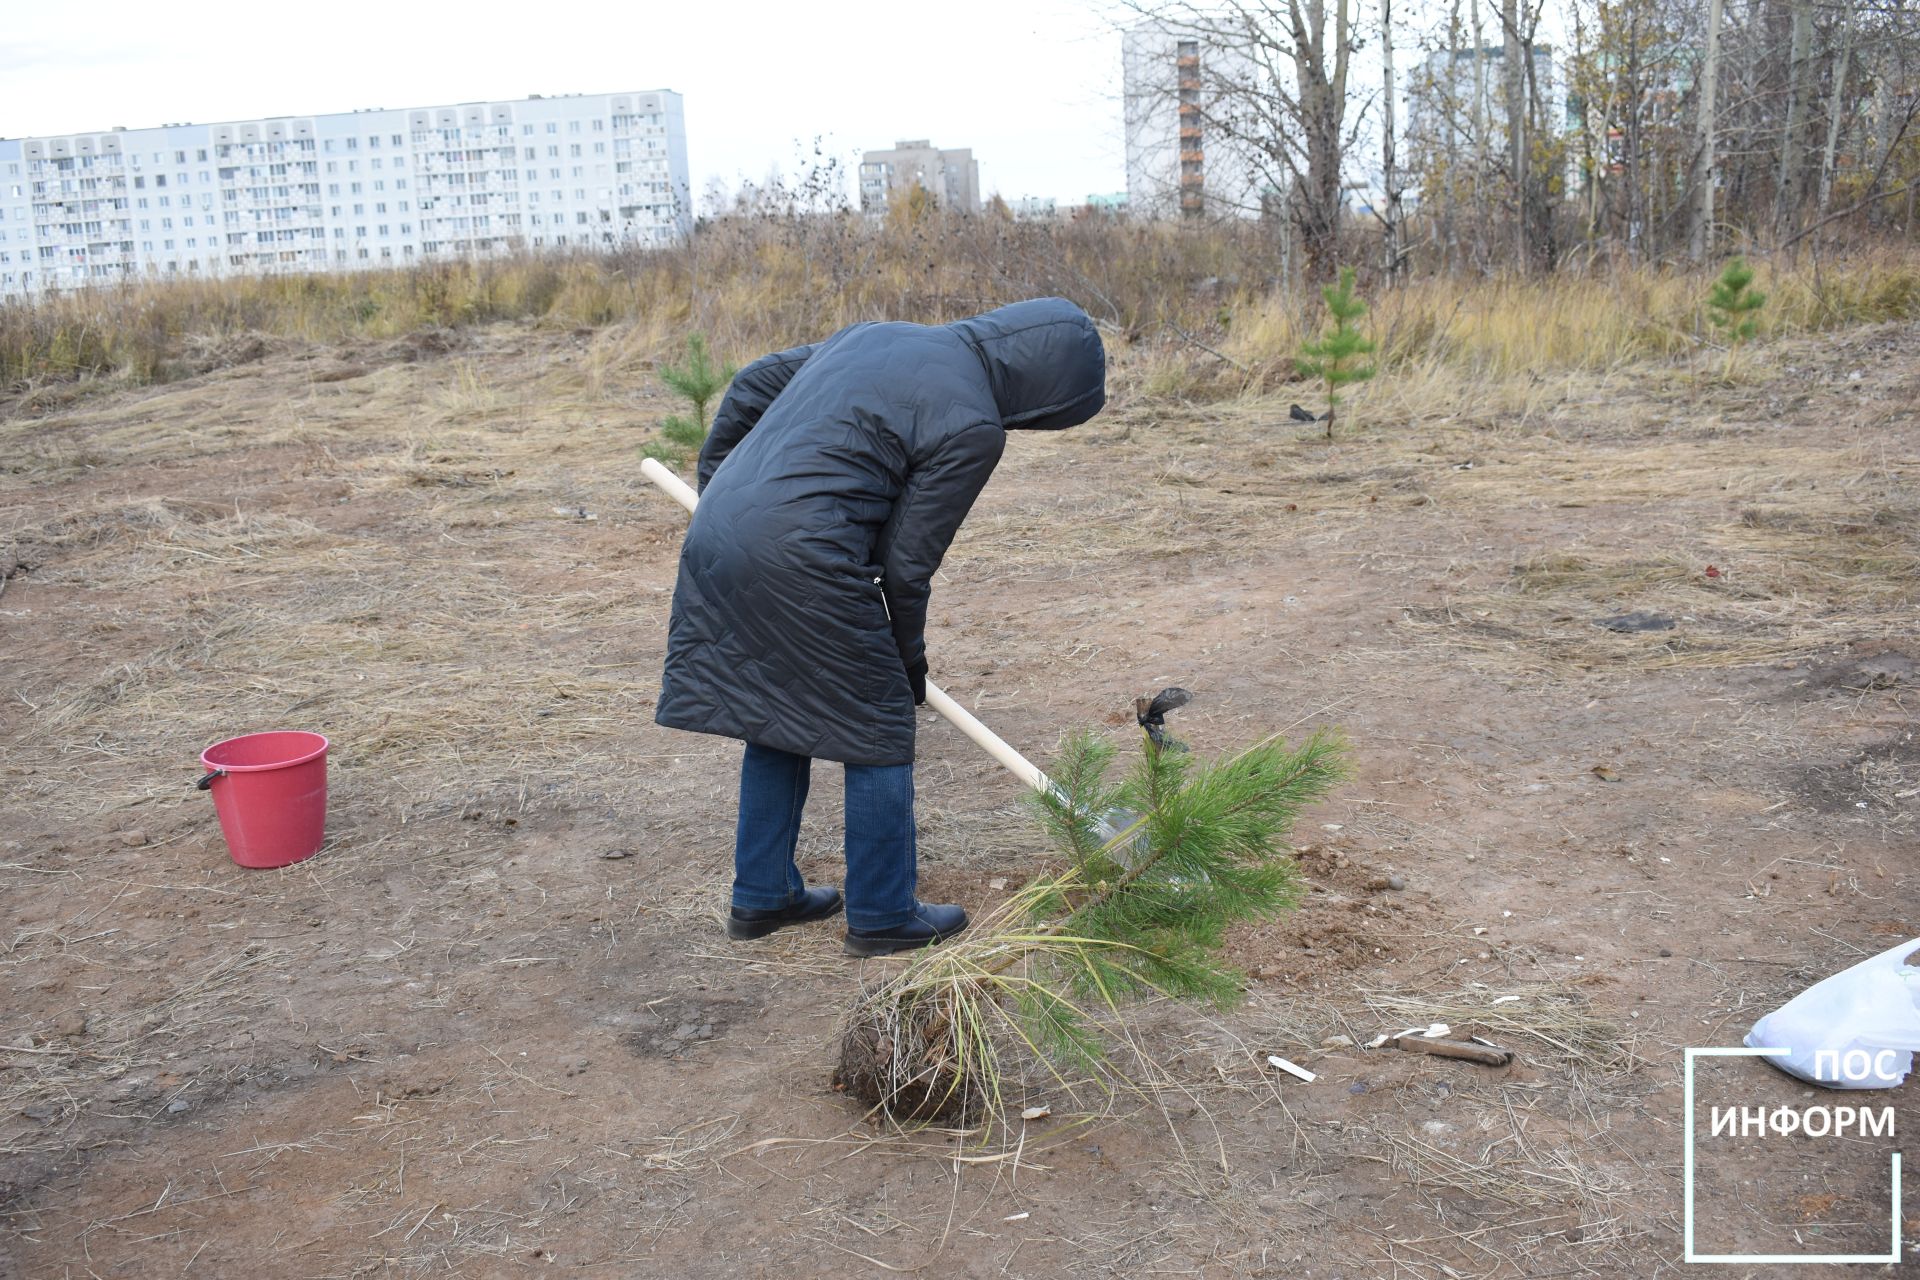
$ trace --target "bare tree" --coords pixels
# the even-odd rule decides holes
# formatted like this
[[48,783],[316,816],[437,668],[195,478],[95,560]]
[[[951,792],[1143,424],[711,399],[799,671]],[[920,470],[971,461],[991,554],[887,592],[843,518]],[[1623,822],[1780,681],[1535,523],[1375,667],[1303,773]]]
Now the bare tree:
[[1717,125],[1716,97],[1719,74],[1719,45],[1725,0],[1709,0],[1702,67],[1696,90],[1696,142],[1689,182],[1690,209],[1689,256],[1696,263],[1702,262],[1711,251],[1714,219],[1715,146]]
[[[1128,0],[1127,9],[1139,20],[1131,32],[1157,32],[1195,45],[1200,87],[1191,106],[1205,137],[1210,193],[1225,195],[1247,209],[1265,209],[1278,199],[1299,241],[1312,279],[1332,279],[1340,263],[1344,201],[1343,164],[1354,140],[1358,112],[1350,114],[1349,72],[1355,40],[1352,22],[1354,0]],[[1253,181],[1237,184],[1251,189],[1223,194],[1211,176],[1243,164]],[[1169,67],[1174,74],[1157,83],[1129,84],[1128,95],[1175,92],[1182,67]],[[1224,166],[1217,157],[1222,150],[1232,157]]]
[[1802,169],[1800,155],[1809,95],[1810,49],[1813,21],[1812,0],[1791,0],[1791,39],[1788,72],[1788,96],[1780,148],[1774,224],[1776,238],[1784,238],[1791,233],[1800,205]]
[[1840,49],[1832,80],[1828,105],[1828,128],[1820,170],[1817,203],[1818,216],[1824,218],[1829,209],[1836,153],[1844,115],[1843,96],[1849,70],[1853,29],[1851,7],[1847,0],[1842,0],[1838,20],[1840,28]]
[[1401,188],[1396,155],[1397,125],[1397,84],[1394,53],[1393,0],[1380,0],[1380,25],[1383,73],[1382,144],[1382,193],[1383,269],[1390,280],[1399,275],[1406,261],[1402,240]]
[[1514,261],[1523,267],[1529,261],[1528,224],[1526,213],[1529,161],[1526,132],[1526,114],[1523,87],[1518,0],[1502,0],[1502,68],[1507,137],[1507,163],[1513,203]]

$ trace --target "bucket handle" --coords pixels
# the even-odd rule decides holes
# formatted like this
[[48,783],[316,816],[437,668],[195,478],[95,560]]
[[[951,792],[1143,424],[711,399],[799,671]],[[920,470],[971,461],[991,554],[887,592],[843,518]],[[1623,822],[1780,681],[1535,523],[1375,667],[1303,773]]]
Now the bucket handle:
[[226,771],[222,769],[213,769],[198,780],[195,785],[198,790],[209,790],[217,778],[228,776]]

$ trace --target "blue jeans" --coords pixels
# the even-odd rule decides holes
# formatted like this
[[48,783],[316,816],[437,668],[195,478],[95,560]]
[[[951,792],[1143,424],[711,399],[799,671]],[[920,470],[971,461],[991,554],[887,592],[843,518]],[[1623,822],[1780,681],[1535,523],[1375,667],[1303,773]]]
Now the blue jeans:
[[[847,926],[863,930],[885,930],[907,923],[916,910],[917,857],[911,765],[871,766],[849,764],[845,766],[845,893]],[[810,758],[748,743],[742,762],[732,905],[745,909],[773,910],[796,902],[806,885],[794,862],[802,814],[810,786]]]

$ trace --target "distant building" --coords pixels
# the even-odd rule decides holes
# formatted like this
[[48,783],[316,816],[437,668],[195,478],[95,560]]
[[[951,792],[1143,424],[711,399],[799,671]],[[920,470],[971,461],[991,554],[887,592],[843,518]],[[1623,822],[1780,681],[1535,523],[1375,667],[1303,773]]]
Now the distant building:
[[[1665,132],[1687,134],[1695,127],[1696,118],[1692,95],[1703,54],[1696,48],[1682,45],[1662,45],[1642,50],[1636,78],[1640,81],[1636,112],[1643,137]],[[1566,100],[1566,127],[1570,140],[1569,170],[1574,188],[1585,195],[1625,173],[1631,144],[1617,121],[1609,122],[1606,110],[1591,111],[1584,96],[1569,91]],[[1602,75],[1610,81],[1624,72],[1619,55],[1608,53],[1594,59]]]
[[1260,168],[1243,140],[1233,137],[1222,121],[1247,115],[1239,107],[1260,77],[1243,51],[1218,46],[1180,24],[1148,20],[1125,30],[1122,42],[1122,60],[1128,208],[1132,213],[1153,216],[1258,213],[1262,204]]
[[[1501,46],[1436,50],[1411,71],[1408,86],[1408,144],[1416,164],[1424,168],[1438,155],[1464,153],[1474,147],[1476,126],[1485,128],[1482,142],[1491,156],[1502,156],[1507,145],[1507,123],[1504,50]],[[1546,112],[1547,125],[1557,137],[1565,111],[1551,48],[1537,44],[1532,50],[1533,78]]]
[[1021,220],[1048,220],[1058,215],[1056,198],[1028,196],[1009,202],[1010,211],[1015,218]]
[[937,150],[927,139],[898,141],[893,149],[864,152],[859,172],[861,210],[871,213],[883,213],[897,195],[918,186],[932,196],[940,207],[963,212],[976,212],[981,208],[978,169],[970,148]]
[[691,220],[681,94],[657,91],[557,97],[151,128],[0,141],[0,296],[151,277],[311,271],[404,265],[429,257],[663,243],[684,234]]
[[1108,215],[1117,215],[1127,211],[1129,204],[1128,193],[1124,191],[1112,193],[1091,193],[1085,198],[1084,207]]

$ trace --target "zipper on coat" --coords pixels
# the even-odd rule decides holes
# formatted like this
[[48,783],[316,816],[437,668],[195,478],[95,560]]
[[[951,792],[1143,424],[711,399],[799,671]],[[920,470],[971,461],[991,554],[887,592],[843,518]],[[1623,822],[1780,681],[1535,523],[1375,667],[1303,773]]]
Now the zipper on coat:
[[891,611],[884,592],[883,577],[876,576],[873,581],[877,588],[880,588],[881,594],[881,602],[885,614],[890,624],[892,621]]

